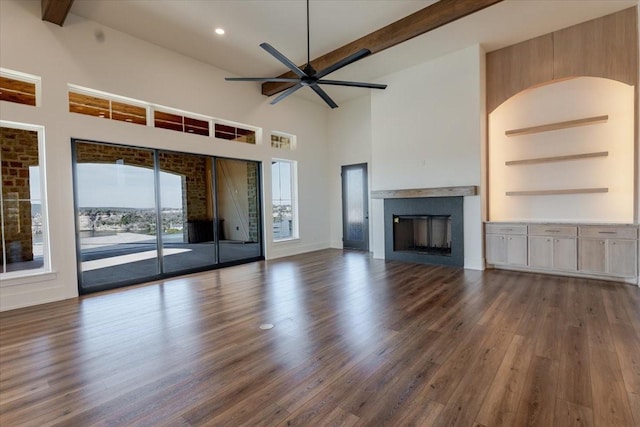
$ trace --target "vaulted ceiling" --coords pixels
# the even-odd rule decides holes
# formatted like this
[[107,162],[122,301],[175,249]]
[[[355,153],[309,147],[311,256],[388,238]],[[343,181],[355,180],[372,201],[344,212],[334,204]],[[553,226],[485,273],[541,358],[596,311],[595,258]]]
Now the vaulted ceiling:
[[[43,5],[52,2],[71,3],[70,14],[95,21],[99,25],[110,27],[217,67],[237,76],[277,76],[288,70],[259,47],[260,42],[268,42],[299,65],[306,62],[306,1],[299,0],[43,0]],[[331,75],[335,79],[368,81],[477,43],[489,51],[632,6],[638,4],[638,0],[592,0],[586,1],[564,0],[505,0],[470,15],[369,57]],[[435,3],[431,0],[310,0],[311,59],[316,58]],[[367,89],[335,87],[325,89],[338,103],[363,94]],[[299,90],[295,96],[304,96],[315,101],[317,96]],[[215,35],[214,28],[225,28],[224,36]],[[232,84],[255,84],[257,92],[262,89],[258,83],[227,83]],[[469,3],[469,0],[461,0],[457,3]]]

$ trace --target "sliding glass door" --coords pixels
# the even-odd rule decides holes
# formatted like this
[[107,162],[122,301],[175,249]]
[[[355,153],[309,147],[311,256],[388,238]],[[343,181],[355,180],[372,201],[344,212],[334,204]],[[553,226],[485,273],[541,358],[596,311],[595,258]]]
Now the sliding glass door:
[[159,151],[159,171],[162,235],[163,271],[169,273],[210,267],[217,263],[217,248],[214,237],[214,208],[212,182],[212,159],[206,156],[184,153]]
[[156,276],[160,273],[158,264],[156,198],[154,171],[154,155],[153,150],[80,142],[75,144],[76,176],[76,206],[80,278],[84,290],[102,289],[105,285],[132,282],[143,278]]
[[263,259],[260,193],[260,166],[258,162],[231,159],[223,159],[194,154],[81,141],[73,141],[79,282],[82,293],[112,288],[178,274],[205,270],[222,266]]
[[231,159],[216,159],[216,191],[218,203],[217,208],[220,221],[219,233],[220,237],[220,262],[230,262],[242,259],[258,257],[261,253],[261,236],[259,200],[259,170],[257,162]]

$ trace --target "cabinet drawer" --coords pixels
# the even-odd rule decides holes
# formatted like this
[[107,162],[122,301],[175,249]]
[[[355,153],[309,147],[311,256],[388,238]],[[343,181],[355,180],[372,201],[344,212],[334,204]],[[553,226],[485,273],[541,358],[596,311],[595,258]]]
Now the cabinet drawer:
[[529,235],[547,236],[562,237],[573,237],[577,236],[577,226],[555,225],[529,225]]
[[638,233],[637,227],[611,226],[579,226],[579,234],[581,237],[608,238],[637,239]]
[[527,226],[518,224],[486,224],[485,229],[487,234],[497,234],[520,235],[527,235]]

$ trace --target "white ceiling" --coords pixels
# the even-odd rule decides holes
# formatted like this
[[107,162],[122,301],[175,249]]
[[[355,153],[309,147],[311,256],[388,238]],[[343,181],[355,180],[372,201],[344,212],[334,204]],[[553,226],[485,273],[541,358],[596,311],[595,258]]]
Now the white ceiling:
[[[306,1],[299,0],[75,0],[71,9],[72,13],[215,66],[237,76],[276,76],[288,70],[258,45],[266,41],[299,65],[306,62]],[[385,75],[474,44],[480,44],[489,51],[636,5],[639,0],[506,0],[479,12],[367,58],[333,74],[330,78],[371,81]],[[310,0],[311,60],[431,4],[434,0]],[[362,95],[366,89],[323,86],[338,103]],[[295,95],[322,102],[311,90],[300,90]],[[223,27],[227,33],[220,37],[213,32],[216,27]],[[231,82],[226,84],[254,84],[259,91],[259,84]]]

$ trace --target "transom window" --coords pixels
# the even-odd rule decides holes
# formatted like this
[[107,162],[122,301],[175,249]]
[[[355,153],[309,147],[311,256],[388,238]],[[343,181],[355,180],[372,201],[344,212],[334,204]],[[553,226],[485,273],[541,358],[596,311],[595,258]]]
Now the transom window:
[[0,100],[15,103],[33,106],[38,105],[38,95],[40,87],[40,79],[39,77],[0,68]]
[[243,128],[221,123],[215,123],[215,137],[217,138],[253,144],[257,143],[256,142],[256,132],[255,130]]
[[295,136],[282,133],[273,132],[271,135],[271,147],[274,148],[292,150],[294,147]]

